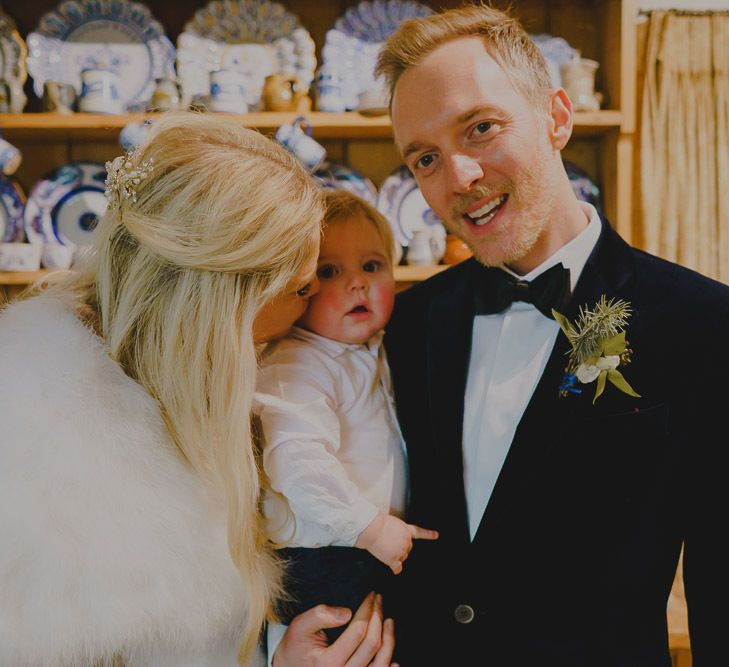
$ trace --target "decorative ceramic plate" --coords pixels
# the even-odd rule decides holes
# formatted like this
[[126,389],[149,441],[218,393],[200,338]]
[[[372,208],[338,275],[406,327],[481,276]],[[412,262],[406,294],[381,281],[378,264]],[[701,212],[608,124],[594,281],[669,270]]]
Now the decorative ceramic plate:
[[279,3],[269,0],[214,0],[205,7],[197,11],[178,38],[177,70],[186,96],[207,95],[210,87],[209,74],[216,69],[233,69],[244,72],[249,78],[250,88],[247,92],[249,106],[257,107],[265,78],[269,73],[280,72],[295,76],[307,87],[311,85],[316,67],[315,44],[310,34],[301,24],[298,17]]
[[375,186],[371,180],[361,173],[349,167],[344,165],[326,161],[314,172],[315,177],[319,179],[325,188],[344,189],[349,191],[367,201],[376,207],[378,194]]
[[404,247],[408,246],[413,237],[413,232],[417,230],[427,231],[438,247],[442,245],[444,251],[446,231],[439,218],[435,215],[426,202],[414,178],[408,169],[403,164],[386,178],[382,184],[378,193],[377,208],[388,220],[392,226],[396,240]]
[[184,31],[191,32],[216,41],[227,43],[271,43],[281,37],[289,36],[300,24],[298,17],[287,10],[281,3],[265,0],[213,0],[196,12],[190,21],[185,24]]
[[582,168],[564,158],[563,162],[573,190],[578,198],[593,205],[601,213],[601,192],[599,188]]
[[348,9],[343,16],[336,20],[334,27],[338,30],[349,36],[365,42],[384,42],[399,26],[406,19],[431,15],[434,11],[428,6],[412,0],[364,0],[355,6]]
[[33,188],[26,203],[23,217],[25,233],[30,243],[44,243],[81,246],[89,244],[92,235],[100,217],[108,207],[104,193],[105,189],[106,170],[103,164],[92,162],[74,162],[62,166],[52,172],[48,177],[37,182]]
[[13,20],[0,9],[0,78],[7,83],[10,93],[10,113],[21,113],[27,100],[26,96],[23,91],[23,86],[27,78],[26,64],[27,50],[26,44],[20,36]]
[[552,86],[557,87],[562,87],[561,66],[571,60],[580,53],[574,48],[562,37],[555,37],[547,33],[529,35],[541,52],[547,63],[552,81]]
[[120,76],[119,95],[127,111],[143,111],[151,98],[156,78],[174,78],[175,49],[158,21],[154,20],[148,8],[142,4],[128,0],[65,0],[57,8],[42,17],[35,31],[30,33],[27,38],[29,53],[26,66],[33,79],[34,92],[41,98],[46,79],[73,84],[78,93],[81,89],[80,73],[84,69],[110,69]]
[[0,242],[10,243],[15,242],[20,242],[24,241],[23,220],[23,213],[26,197],[18,181],[14,178],[0,174]]
[[193,33],[180,33],[177,44],[177,69],[183,90],[183,98],[188,103],[194,97],[207,97],[210,92],[210,74],[214,71],[224,69],[239,71],[245,74],[247,83],[245,90],[246,102],[251,110],[259,108],[265,77],[280,69],[275,49],[271,45],[261,44],[227,44],[206,38]]
[[362,92],[379,87],[373,74],[378,54],[383,42],[393,33],[405,19],[429,15],[434,12],[430,7],[412,0],[365,0],[345,11],[344,15],[335,21],[334,27],[327,32],[322,53],[323,68],[327,69],[339,86],[346,110],[357,109],[359,104],[358,95]]

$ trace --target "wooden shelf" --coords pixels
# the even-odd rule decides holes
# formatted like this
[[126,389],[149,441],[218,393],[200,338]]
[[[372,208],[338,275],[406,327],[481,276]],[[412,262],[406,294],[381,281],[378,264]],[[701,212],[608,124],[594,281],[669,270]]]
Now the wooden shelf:
[[[395,278],[397,282],[415,282],[423,280],[445,269],[450,268],[446,265],[438,265],[434,266],[399,266],[395,267]],[[0,286],[22,286],[30,284],[52,272],[52,270],[44,269],[34,272],[0,272]]]
[[[52,113],[23,113],[19,114],[4,114],[0,116],[0,127],[8,138],[46,142],[66,139],[76,141],[93,141],[107,139],[115,139],[115,135],[128,123],[156,119],[157,113],[141,113],[117,115],[78,113],[67,115]],[[340,113],[311,112],[305,115],[317,138],[342,138],[391,139],[392,133],[389,116],[367,116],[356,112]],[[235,120],[248,127],[255,128],[263,132],[273,132],[284,123],[291,122],[298,114],[291,112],[260,112],[243,114],[218,114]]]
[[[115,140],[118,132],[128,123],[154,119],[158,115],[141,113],[117,115],[78,113],[63,115],[55,113],[0,114],[0,129],[10,139],[29,141],[50,142],[61,140],[82,141]],[[320,139],[392,139],[392,130],[389,115],[368,116],[355,112],[341,113],[311,112],[305,114],[315,136]],[[621,125],[622,115],[620,111],[606,110],[592,113],[576,113],[575,118],[575,134],[579,136],[598,136]],[[280,125],[292,121],[297,114],[290,112],[260,112],[244,114],[221,114],[264,132],[274,132]]]
[[448,265],[438,264],[440,265],[420,266],[412,266],[404,265],[395,267],[394,272],[396,282],[416,282],[424,280],[448,268]]
[[10,271],[12,272],[0,272],[0,286],[21,286],[28,285],[42,278],[52,272],[53,270],[43,269],[38,271],[30,272]]

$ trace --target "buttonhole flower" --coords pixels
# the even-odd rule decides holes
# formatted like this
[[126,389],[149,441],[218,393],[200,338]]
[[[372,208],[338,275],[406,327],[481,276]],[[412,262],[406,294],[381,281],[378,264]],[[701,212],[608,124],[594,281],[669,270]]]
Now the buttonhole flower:
[[631,360],[632,352],[626,339],[626,331],[627,323],[632,311],[629,303],[623,300],[607,299],[603,294],[593,309],[581,307],[579,315],[575,323],[553,309],[552,314],[571,345],[571,349],[568,353],[568,362],[559,389],[560,397],[583,393],[578,383],[584,385],[596,382],[596,387],[593,404],[603,392],[608,381],[629,396],[641,397],[631,386],[618,369],[627,366]]

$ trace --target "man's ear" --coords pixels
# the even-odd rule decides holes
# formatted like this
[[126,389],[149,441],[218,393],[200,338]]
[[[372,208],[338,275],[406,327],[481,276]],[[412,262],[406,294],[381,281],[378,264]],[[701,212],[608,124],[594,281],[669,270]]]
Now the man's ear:
[[552,145],[555,150],[562,150],[566,145],[572,135],[573,123],[573,109],[571,101],[565,90],[561,87],[556,89],[551,93],[549,102],[550,120],[550,140]]

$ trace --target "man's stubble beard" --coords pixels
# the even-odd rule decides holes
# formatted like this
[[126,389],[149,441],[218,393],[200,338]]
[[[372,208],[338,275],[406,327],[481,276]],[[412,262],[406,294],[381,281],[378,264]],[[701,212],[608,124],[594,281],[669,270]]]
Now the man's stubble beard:
[[[488,267],[500,267],[513,264],[524,258],[535,246],[549,222],[556,197],[556,181],[550,155],[540,153],[538,160],[526,171],[518,183],[512,180],[491,186],[477,186],[472,193],[458,201],[454,207],[451,220],[445,225],[449,232],[461,238],[470,248],[479,262]],[[513,202],[522,204],[521,219],[510,221],[508,227],[497,230],[490,236],[478,239],[464,238],[458,231],[465,223],[460,212],[470,204],[480,199],[487,199],[505,191],[509,196],[507,207]]]

